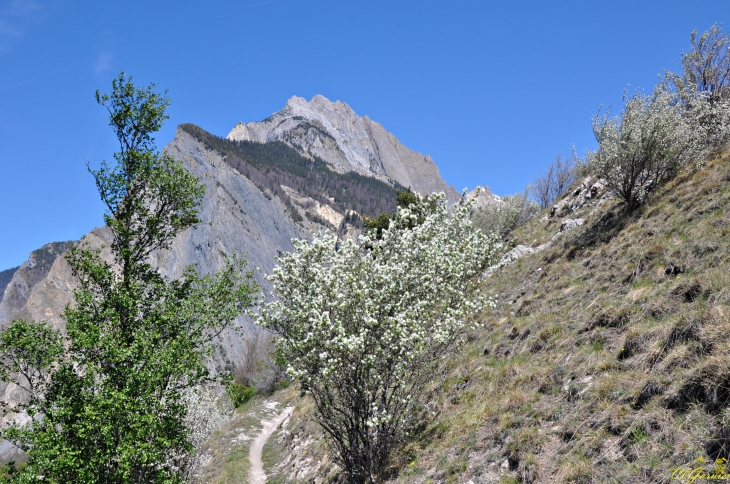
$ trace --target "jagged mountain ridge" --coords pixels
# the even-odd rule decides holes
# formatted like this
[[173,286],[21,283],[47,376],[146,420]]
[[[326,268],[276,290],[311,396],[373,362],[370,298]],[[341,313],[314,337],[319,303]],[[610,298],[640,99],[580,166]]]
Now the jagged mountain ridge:
[[392,134],[366,116],[360,117],[345,103],[340,101],[332,102],[321,95],[315,95],[309,103],[303,98],[294,96],[288,100],[284,108],[261,122],[238,123],[226,138],[235,141],[252,141],[261,142],[282,141],[308,156],[321,158],[335,170],[341,173],[352,171],[392,183],[397,183],[425,195],[435,192],[445,192],[449,200],[456,201],[460,195],[452,186],[448,186],[440,176],[438,168],[430,156],[414,152],[406,147]]
[[15,314],[25,305],[34,287],[48,275],[56,259],[73,245],[74,241],[65,242],[52,242],[32,252],[27,260],[20,266],[14,270],[3,271],[3,273],[8,272],[11,276],[4,286],[0,286],[0,323]]

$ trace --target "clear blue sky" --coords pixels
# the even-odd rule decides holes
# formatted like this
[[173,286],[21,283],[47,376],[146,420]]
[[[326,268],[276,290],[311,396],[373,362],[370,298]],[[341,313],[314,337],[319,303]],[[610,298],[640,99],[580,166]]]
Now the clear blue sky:
[[159,148],[171,140],[177,124],[191,122],[224,137],[236,123],[260,120],[279,110],[293,94],[309,99],[316,94],[347,103],[358,113],[380,122],[409,148],[432,155],[446,181],[459,189],[488,184],[497,195],[521,191],[559,152],[568,153],[573,142],[581,150],[595,146],[589,121],[600,105],[619,101],[625,86],[652,88],[663,68],[678,70],[680,53],[688,48],[692,29],[705,30],[717,22],[730,29],[730,3],[726,0],[664,1],[460,1],[342,0],[128,1],[0,0],[0,270],[23,263],[30,251],[50,241],[76,239],[102,223],[103,209],[85,164],[109,160],[117,148],[103,109],[94,103],[94,90],[109,91],[111,79],[123,69],[141,83],[155,82],[172,97],[171,118],[157,138]]

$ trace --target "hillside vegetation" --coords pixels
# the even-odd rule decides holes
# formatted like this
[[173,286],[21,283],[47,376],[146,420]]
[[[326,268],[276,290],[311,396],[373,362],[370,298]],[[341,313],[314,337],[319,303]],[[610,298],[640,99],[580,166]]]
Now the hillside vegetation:
[[[511,234],[511,243],[538,246],[552,239],[565,219],[583,217],[585,224],[566,233],[549,247],[506,265],[481,282],[483,289],[499,296],[497,307],[477,316],[483,327],[464,336],[460,350],[444,358],[429,384],[431,418],[410,441],[396,451],[391,483],[470,482],[669,482],[676,468],[702,468],[709,473],[730,451],[730,213],[730,154],[726,151],[696,173],[680,176],[658,191],[652,201],[631,213],[625,212],[622,202],[602,191],[576,211],[550,214],[551,208]],[[327,477],[334,482],[341,479],[320,431],[311,419],[313,403],[290,388],[272,395],[284,404],[297,407],[288,428],[276,433],[264,450],[270,482],[309,482]],[[572,189],[557,203],[574,201]]]
[[[471,335],[462,352],[444,364],[444,374],[432,384],[439,415],[422,438],[404,449],[405,467],[398,482],[463,482],[467,477],[483,483],[487,478],[536,482],[669,482],[674,467],[696,468],[703,458],[711,470],[716,459],[727,458],[730,451],[730,255],[727,242],[730,226],[730,165],[726,152],[697,174],[681,176],[665,186],[651,203],[628,215],[614,199],[595,209],[592,204],[569,217],[585,217],[585,225],[563,236],[559,244],[502,268],[484,282],[484,288],[500,296],[500,305],[484,316],[484,329]],[[536,219],[512,234],[515,242],[538,245],[550,239],[560,226],[561,218]]]

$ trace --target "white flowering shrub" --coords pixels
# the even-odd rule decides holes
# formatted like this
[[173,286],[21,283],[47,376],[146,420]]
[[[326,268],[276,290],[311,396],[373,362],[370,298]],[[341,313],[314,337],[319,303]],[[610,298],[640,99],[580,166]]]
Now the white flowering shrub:
[[196,482],[200,479],[199,473],[211,457],[206,452],[206,442],[213,433],[222,428],[224,424],[228,422],[233,412],[233,406],[230,400],[224,392],[219,396],[211,389],[198,387],[184,389],[182,400],[187,410],[184,422],[189,435],[189,440],[193,447],[193,452],[178,454],[173,454],[168,457],[167,464],[170,468],[178,470],[188,482]]
[[509,232],[522,225],[537,215],[540,211],[540,206],[528,198],[529,189],[522,193],[503,197],[501,202],[493,202],[474,210],[474,226],[486,233],[493,233],[502,238],[506,236]]
[[690,39],[692,47],[690,51],[682,54],[681,62],[682,68],[682,73],[665,72],[665,80],[680,94],[686,103],[693,104],[695,93],[701,93],[705,95],[704,100],[712,104],[730,98],[730,36],[722,31],[721,27],[716,24],[698,37],[696,30],[692,32]]
[[311,243],[301,240],[294,241],[295,251],[282,256],[270,279],[279,300],[262,307],[259,323],[279,334],[278,350],[288,365],[288,372],[315,401],[317,420],[328,436],[337,461],[352,483],[376,482],[388,466],[390,451],[406,434],[414,422],[426,384],[431,377],[437,361],[452,345],[457,334],[477,324],[467,322],[467,316],[494,303],[479,292],[472,280],[494,261],[499,245],[493,236],[486,236],[472,227],[471,214],[473,203],[463,200],[447,211],[444,194],[435,194],[426,201],[419,199],[407,208],[400,208],[378,241],[374,235],[361,236],[358,245],[350,239],[337,247],[333,234],[316,235]]
[[675,175],[679,169],[698,159],[703,151],[703,143],[699,141],[692,117],[686,114],[681,104],[677,102],[676,96],[659,86],[652,94],[646,95],[639,91],[630,96],[625,93],[623,111],[619,117],[610,117],[610,112],[595,116],[593,120],[593,130],[599,145],[597,151],[587,153],[588,167],[592,172],[605,179],[608,188],[625,202],[629,211],[644,203],[649,192]]
[[628,209],[635,208],[644,202],[649,191],[669,179],[681,169],[699,169],[713,152],[727,144],[730,139],[730,38],[717,25],[697,38],[696,31],[691,36],[692,50],[682,56],[683,73],[679,74],[665,72],[664,80],[656,87],[651,95],[645,95],[638,91],[632,96],[624,95],[624,106],[620,117],[609,117],[609,113],[593,118],[593,129],[600,147],[594,152],[588,152],[586,158],[589,170],[606,179],[609,189],[626,202]]

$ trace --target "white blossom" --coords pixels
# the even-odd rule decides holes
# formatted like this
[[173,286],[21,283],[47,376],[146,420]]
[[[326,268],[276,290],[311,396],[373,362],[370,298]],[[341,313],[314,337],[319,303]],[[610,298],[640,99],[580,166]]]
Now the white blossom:
[[[402,435],[409,426],[423,386],[435,361],[450,347],[458,333],[478,325],[469,321],[469,314],[495,303],[474,289],[471,280],[492,263],[499,247],[495,236],[486,236],[472,227],[471,217],[473,202],[462,201],[449,209],[443,194],[436,194],[405,209],[401,207],[380,240],[368,235],[361,236],[358,243],[348,239],[336,250],[332,234],[316,235],[311,242],[294,240],[294,252],[279,257],[279,265],[269,278],[279,299],[262,308],[258,323],[280,334],[279,347],[288,364],[288,373],[299,380],[316,401],[319,421],[331,438],[343,464],[347,464],[346,450],[336,442],[339,434],[356,434],[376,446]],[[360,420],[342,418],[344,414],[357,415]]]

